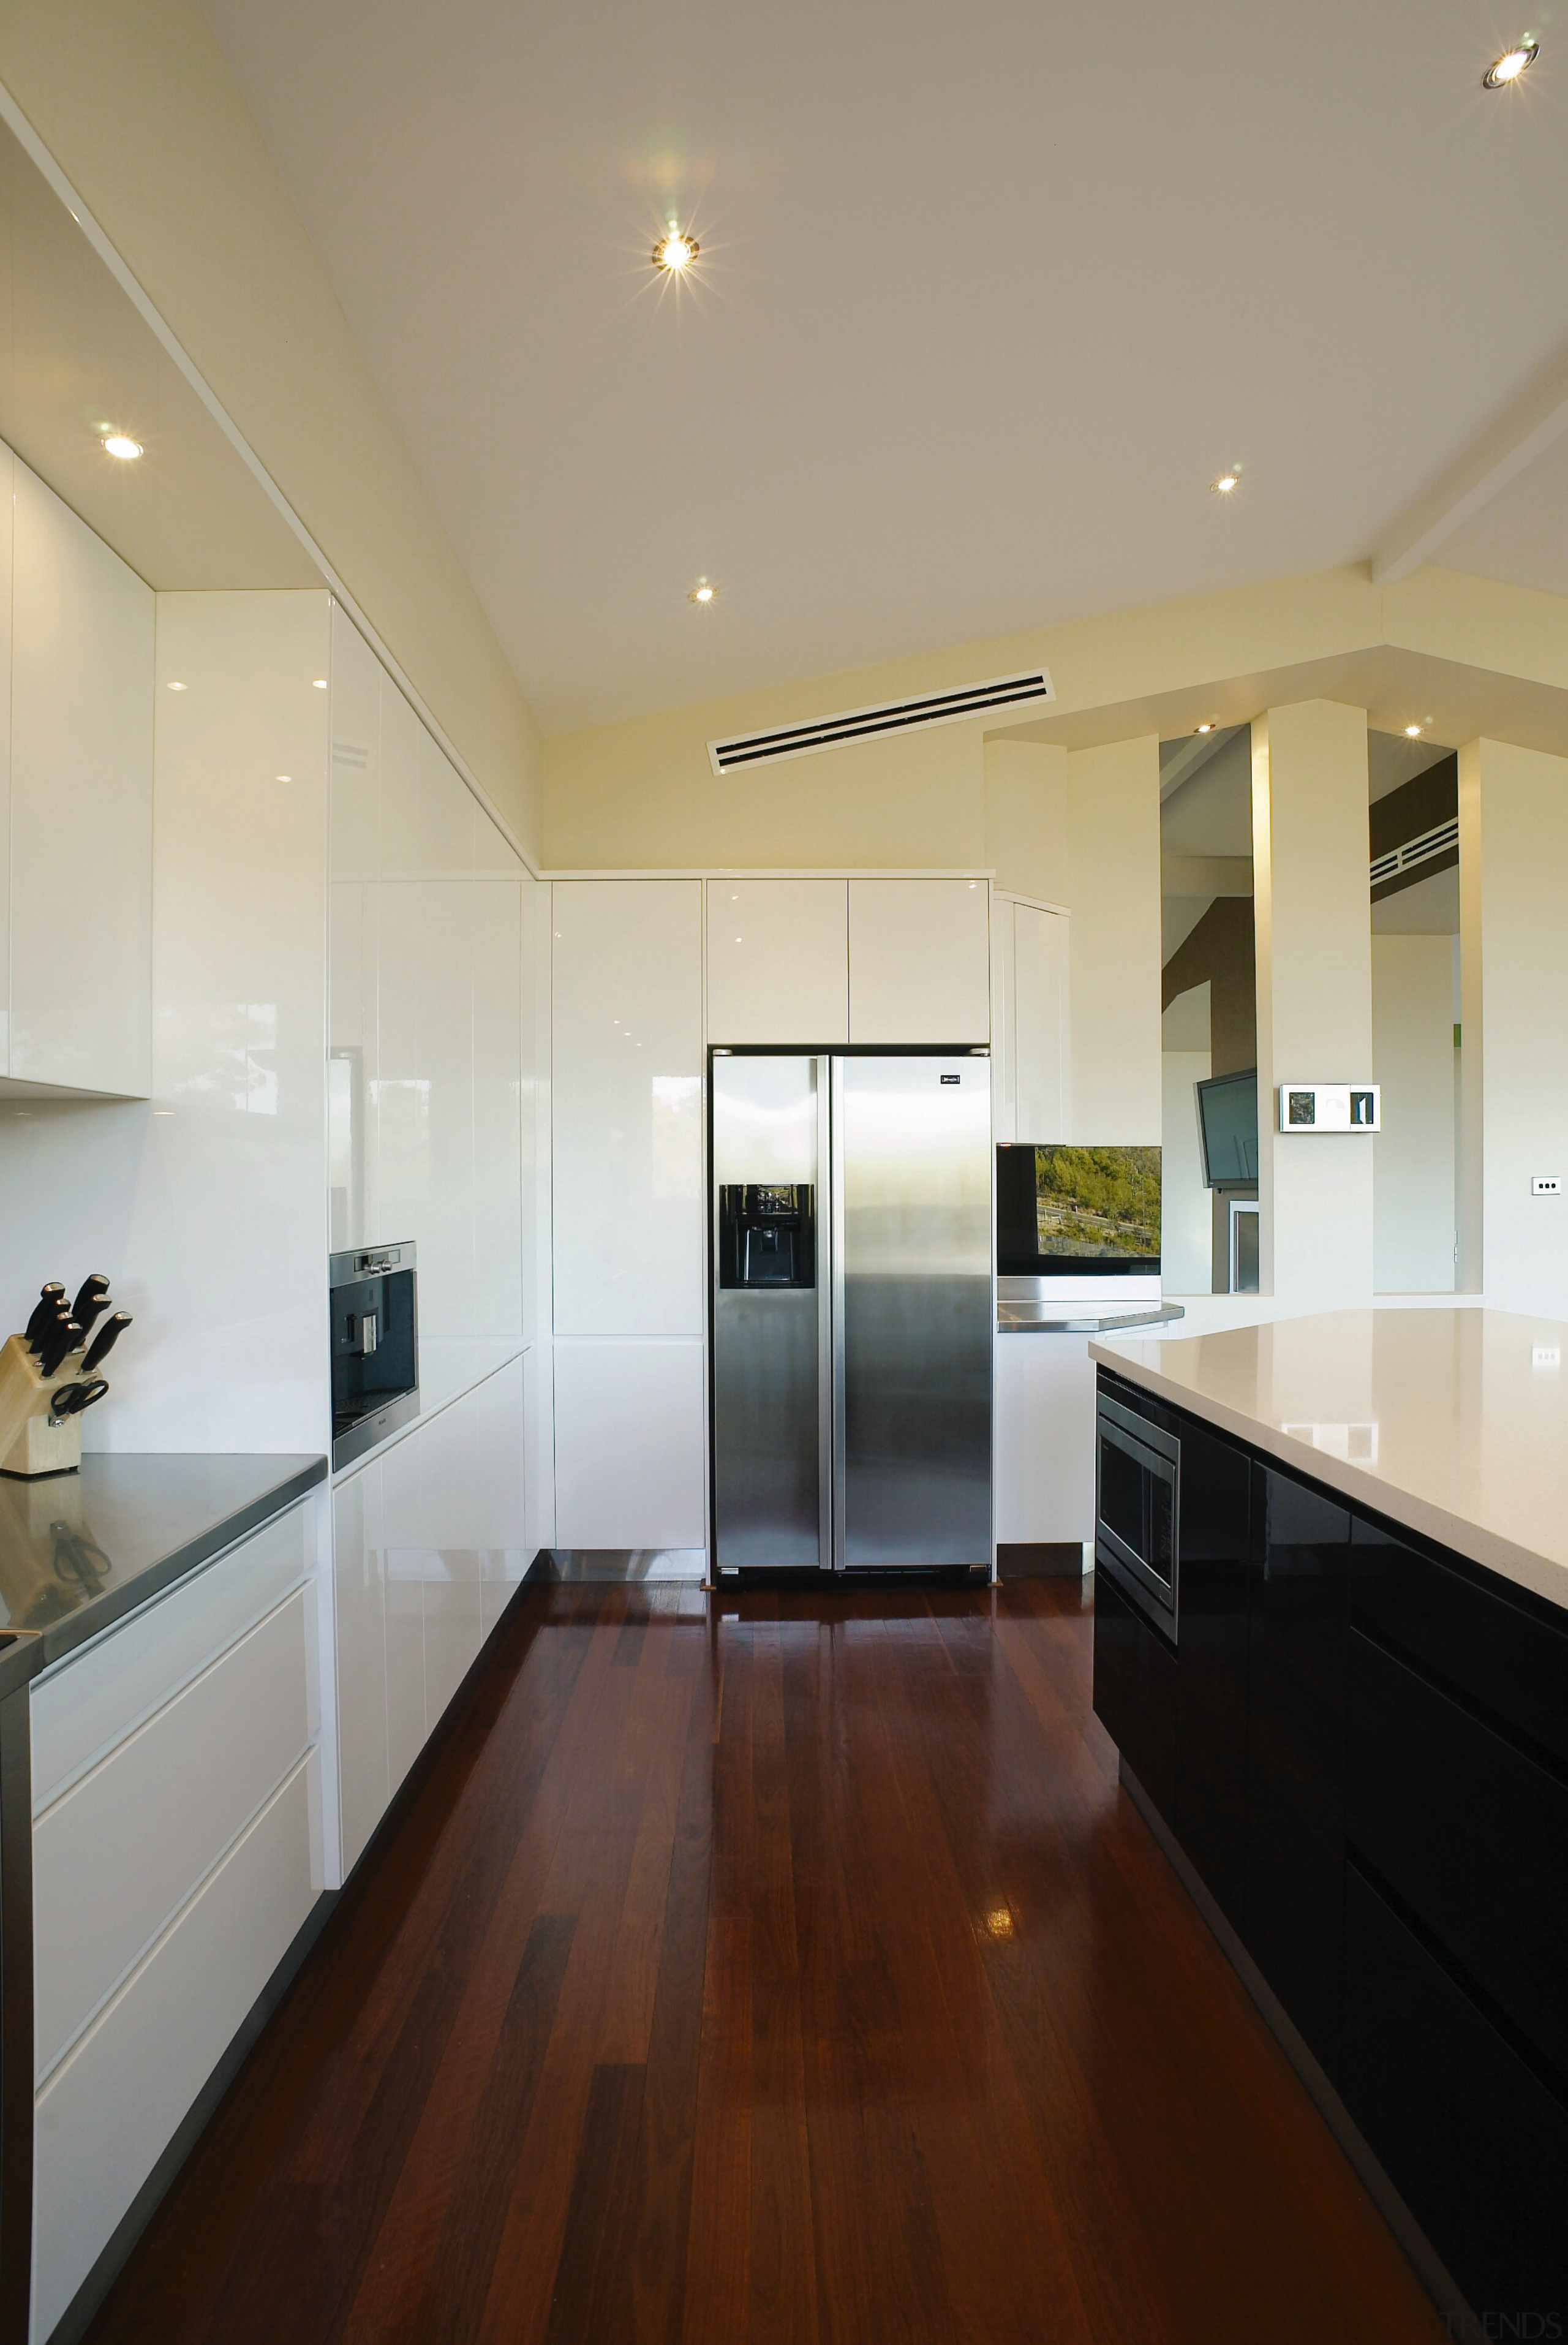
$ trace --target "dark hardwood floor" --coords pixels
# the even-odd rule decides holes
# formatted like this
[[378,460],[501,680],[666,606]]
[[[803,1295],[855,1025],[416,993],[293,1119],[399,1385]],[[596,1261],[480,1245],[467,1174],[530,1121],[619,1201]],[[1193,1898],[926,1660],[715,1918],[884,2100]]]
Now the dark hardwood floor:
[[428,1780],[371,1853],[89,2332],[94,2344],[402,2340],[444,2344],[946,2340],[1431,2345],[1442,2325],[1293,2074],[1116,1782],[1114,1751],[1089,1711],[1089,1622],[1077,1582],[1036,1579],[989,1591],[881,1589],[706,1599],[696,1589],[528,1585]]

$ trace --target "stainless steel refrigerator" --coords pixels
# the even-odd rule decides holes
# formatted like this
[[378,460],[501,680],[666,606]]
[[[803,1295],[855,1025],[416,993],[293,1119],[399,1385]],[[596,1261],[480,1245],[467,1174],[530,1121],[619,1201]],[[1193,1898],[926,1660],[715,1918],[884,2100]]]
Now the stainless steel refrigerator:
[[990,1066],[982,1053],[795,1053],[733,1051],[711,1055],[712,1380],[714,1565],[721,1577],[759,1568],[989,1568],[991,1560],[991,1405],[994,1322]]

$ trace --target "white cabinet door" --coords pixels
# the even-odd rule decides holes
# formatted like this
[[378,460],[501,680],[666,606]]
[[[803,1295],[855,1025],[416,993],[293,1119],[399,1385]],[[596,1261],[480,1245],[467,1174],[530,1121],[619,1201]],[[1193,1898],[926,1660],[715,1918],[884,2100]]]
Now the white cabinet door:
[[1019,903],[1010,907],[1014,927],[1014,995],[1009,1037],[1013,1064],[1017,1140],[1043,1145],[1066,1141],[1067,1098],[1067,1031],[1068,921],[1066,915]]
[[554,1325],[557,1335],[699,1335],[704,1325],[701,882],[681,881],[556,882],[552,888],[552,1019]]
[[959,879],[852,879],[849,883],[849,1037],[855,1044],[988,1044],[990,1039],[988,891],[986,882]]
[[430,1557],[423,1538],[418,1430],[390,1447],[381,1460],[383,1559],[385,1568],[387,1716],[389,1792],[394,1795],[426,1741],[429,1726],[425,1698],[424,1584]]
[[823,1047],[848,1041],[848,970],[847,884],[842,880],[752,880],[737,878],[707,882],[707,1033],[710,1043]]
[[319,1754],[313,1749],[292,1772],[51,2076],[36,2101],[32,2336],[48,2338],[306,1920],[322,1889]]
[[628,1549],[693,1548],[705,1546],[705,1348],[700,1341],[558,1341],[555,1345],[556,1543],[559,1548]]
[[12,1078],[142,1098],[151,1090],[151,914],[155,595],[23,462],[15,459],[11,736],[11,980],[9,1071]]
[[336,1612],[337,1711],[343,1877],[359,1860],[389,1801],[385,1554],[381,1526],[381,1467],[374,1460],[333,1490],[334,1586]]
[[996,1336],[994,1394],[994,1475],[996,1537],[999,1544],[1050,1544],[1091,1541],[1094,1536],[1094,1468],[1096,1375],[1086,1335],[1013,1334]]

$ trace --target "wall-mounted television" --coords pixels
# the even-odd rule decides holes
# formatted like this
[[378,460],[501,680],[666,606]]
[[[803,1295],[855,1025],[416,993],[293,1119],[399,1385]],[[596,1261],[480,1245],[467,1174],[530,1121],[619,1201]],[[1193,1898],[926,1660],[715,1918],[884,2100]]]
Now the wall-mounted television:
[[1206,1080],[1195,1085],[1206,1185],[1211,1189],[1239,1187],[1256,1183],[1259,1177],[1259,1138],[1257,1074],[1255,1068]]
[[997,1148],[997,1271],[1002,1276],[1148,1275],[1160,1268],[1161,1153],[1160,1148],[1000,1144]]

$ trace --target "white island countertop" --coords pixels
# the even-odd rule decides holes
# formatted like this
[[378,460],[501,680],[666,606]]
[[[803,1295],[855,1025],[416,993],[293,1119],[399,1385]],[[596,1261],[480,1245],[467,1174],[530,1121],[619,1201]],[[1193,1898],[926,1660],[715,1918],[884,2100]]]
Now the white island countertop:
[[1093,1341],[1087,1349],[1097,1362],[1350,1498],[1568,1609],[1568,1326],[1477,1307],[1340,1311],[1184,1339]]

